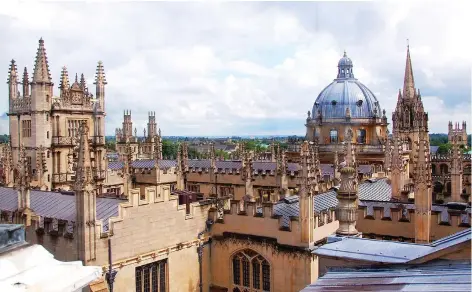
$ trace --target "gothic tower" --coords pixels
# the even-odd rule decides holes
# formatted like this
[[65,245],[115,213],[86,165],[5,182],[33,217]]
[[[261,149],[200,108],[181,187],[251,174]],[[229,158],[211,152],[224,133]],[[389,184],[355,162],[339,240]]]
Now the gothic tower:
[[451,175],[451,200],[454,202],[460,202],[462,201],[460,196],[462,192],[463,167],[462,160],[462,152],[460,148],[461,144],[459,140],[460,134],[458,133],[453,135],[452,139],[451,160],[451,167],[450,171]]
[[152,138],[156,136],[157,134],[157,126],[155,112],[149,112],[148,115],[148,120],[147,129],[148,137]]
[[[396,108],[392,115],[393,127],[393,136],[408,141],[410,151],[410,160],[415,166],[417,157],[416,147],[413,146],[415,142],[418,142],[420,133],[424,132],[428,133],[428,115],[424,110],[423,103],[422,103],[420,91],[415,88],[412,65],[409,47],[408,45],[404,79],[403,92],[399,90]],[[429,136],[425,138],[429,140]]]
[[465,147],[467,149],[468,145],[467,142],[467,138],[466,123],[464,120],[462,123],[462,128],[459,123],[455,123],[454,128],[452,121],[449,121],[448,130],[448,142],[452,144],[455,143],[459,145],[459,146],[464,145],[461,147]]
[[132,124],[131,111],[126,110],[124,113],[124,118],[122,126],[122,131],[123,139],[133,138],[133,134],[132,132],[133,130]]

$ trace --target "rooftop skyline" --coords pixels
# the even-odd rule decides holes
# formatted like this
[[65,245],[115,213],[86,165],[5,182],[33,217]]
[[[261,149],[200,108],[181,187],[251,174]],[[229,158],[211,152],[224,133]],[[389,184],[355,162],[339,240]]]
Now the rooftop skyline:
[[[55,90],[57,96],[61,68],[66,65],[71,79],[77,73],[84,73],[90,90],[94,92],[93,81],[97,60],[103,60],[108,83],[106,90],[106,135],[113,135],[116,127],[121,127],[124,109],[132,110],[133,125],[141,136],[146,123],[148,111],[155,111],[158,124],[164,136],[304,135],[306,114],[312,107],[317,95],[337,76],[337,64],[345,49],[353,63],[355,76],[375,94],[390,123],[399,90],[402,86],[405,67],[407,38],[409,42],[416,87],[421,90],[425,109],[429,114],[430,133],[446,133],[449,119],[455,122],[471,121],[471,106],[470,39],[464,36],[471,3],[439,2],[432,5],[404,2],[401,7],[393,2],[305,3],[167,3],[163,2],[129,3],[0,3],[0,61],[6,81],[10,59],[16,59],[20,73],[25,65],[31,73],[39,39],[44,38]],[[0,121],[0,134],[8,133],[8,85],[4,82],[0,84],[2,117]]]

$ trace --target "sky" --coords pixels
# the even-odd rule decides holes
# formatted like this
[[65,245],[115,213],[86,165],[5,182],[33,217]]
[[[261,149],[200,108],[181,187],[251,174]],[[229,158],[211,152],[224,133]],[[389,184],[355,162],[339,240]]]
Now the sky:
[[[26,65],[31,76],[39,38],[44,39],[51,72],[57,97],[61,68],[66,65],[71,79],[77,73],[84,73],[90,92],[96,92],[93,83],[97,62],[103,61],[108,83],[106,90],[106,135],[113,135],[122,122],[124,109],[131,110],[133,122],[140,136],[146,126],[148,111],[154,111],[163,136],[300,135],[305,135],[304,122],[320,91],[336,78],[338,61],[345,50],[353,62],[355,76],[376,95],[390,122],[399,89],[403,86],[407,40],[409,41],[416,86],[421,92],[425,108],[429,115],[430,133],[447,133],[448,120],[460,122],[465,120],[471,125],[471,55],[472,41],[470,36],[472,1],[318,2],[115,2],[56,2],[34,3],[11,1],[0,1],[0,64],[6,81],[10,60],[15,59],[21,72]],[[0,104],[0,133],[8,133],[8,86],[2,81]]]

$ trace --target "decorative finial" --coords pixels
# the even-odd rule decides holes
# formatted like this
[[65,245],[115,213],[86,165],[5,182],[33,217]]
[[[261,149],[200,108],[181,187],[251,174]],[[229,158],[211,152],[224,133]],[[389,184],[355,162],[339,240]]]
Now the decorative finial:
[[409,39],[407,37],[407,47],[409,50]]
[[344,49],[343,57],[347,57],[346,49],[345,51]]

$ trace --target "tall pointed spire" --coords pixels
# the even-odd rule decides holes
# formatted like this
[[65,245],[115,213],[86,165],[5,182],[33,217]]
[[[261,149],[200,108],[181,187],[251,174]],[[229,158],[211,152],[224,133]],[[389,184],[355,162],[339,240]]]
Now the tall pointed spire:
[[41,38],[39,41],[39,46],[37,52],[33,74],[33,82],[45,82],[50,83],[52,80],[49,69],[48,63],[45,46],[44,45],[44,40]]
[[27,69],[28,68],[24,67],[23,77],[22,81],[23,89],[23,96],[26,97],[30,95],[29,88],[29,78],[28,74]]
[[407,47],[407,55],[405,71],[404,79],[403,92],[403,98],[413,98],[415,95],[415,85],[414,81],[412,65],[409,47],[409,44]]

